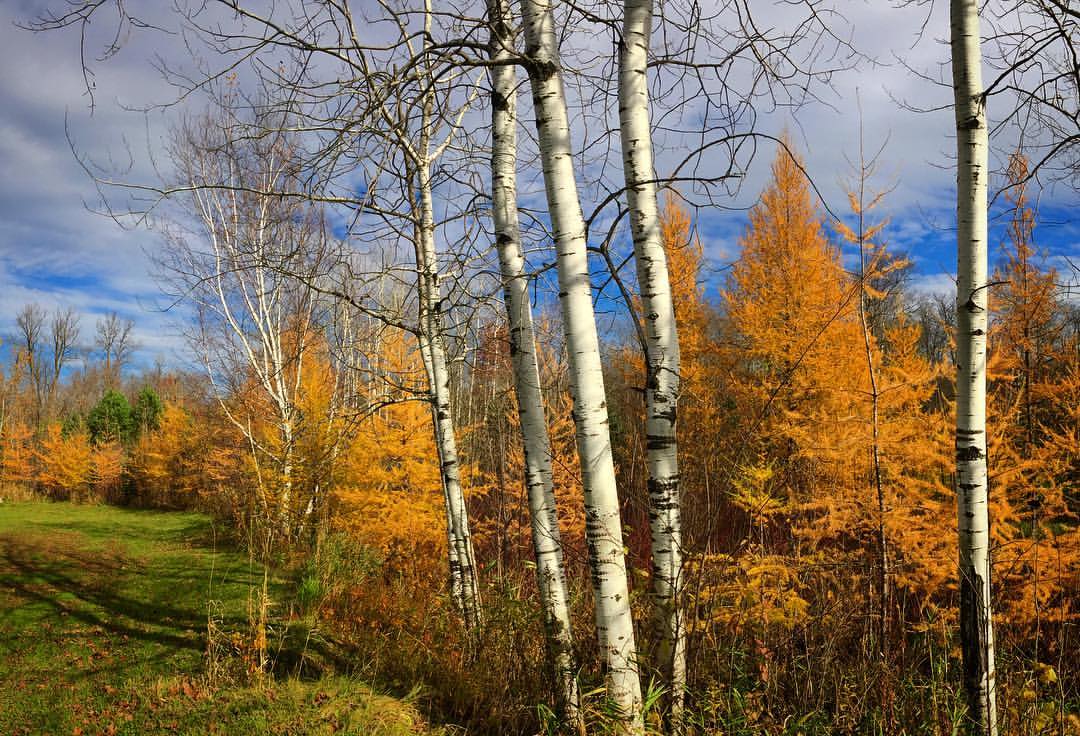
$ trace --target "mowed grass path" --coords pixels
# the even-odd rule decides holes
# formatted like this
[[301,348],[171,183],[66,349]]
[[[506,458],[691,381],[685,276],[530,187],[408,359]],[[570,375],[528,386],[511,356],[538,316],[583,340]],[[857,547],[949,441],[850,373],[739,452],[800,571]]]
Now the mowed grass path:
[[[54,503],[0,503],[0,735],[38,734],[230,734],[355,734],[396,736],[425,733],[413,708],[345,677],[328,677],[313,681],[287,679],[254,686],[232,686],[205,677],[208,615],[226,632],[247,630],[249,598],[261,587],[264,571],[245,556],[216,543],[210,519],[194,513],[159,512]],[[281,601],[287,589],[281,580],[271,578],[271,599]]]

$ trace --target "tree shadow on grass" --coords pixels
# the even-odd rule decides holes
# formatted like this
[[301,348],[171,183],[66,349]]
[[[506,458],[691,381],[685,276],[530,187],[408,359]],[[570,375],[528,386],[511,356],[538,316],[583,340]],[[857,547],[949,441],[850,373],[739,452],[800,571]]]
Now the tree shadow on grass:
[[[263,568],[227,551],[219,556],[172,551],[149,558],[128,556],[120,543],[111,542],[98,549],[87,549],[87,538],[73,529],[58,532],[0,534],[0,589],[14,599],[15,606],[0,605],[0,651],[17,651],[26,638],[41,634],[38,622],[60,616],[103,634],[165,648],[163,652],[138,651],[137,658],[143,665],[176,656],[176,652],[206,652],[210,600],[214,601],[213,613],[216,625],[226,631],[243,631],[248,627],[247,601],[262,586]],[[288,618],[289,610],[273,610],[280,638],[271,644],[275,676],[308,678],[349,670],[349,656],[335,644],[319,638],[306,638]],[[283,583],[272,577],[272,599],[285,600]],[[26,612],[28,604],[50,613],[27,620]],[[68,637],[74,628],[69,624],[62,633]],[[98,666],[84,676],[105,670]]]
[[177,514],[171,517],[156,511],[137,509],[123,509],[106,519],[101,519],[70,514],[54,521],[37,521],[35,525],[84,534],[92,540],[113,540],[156,544],[169,543],[212,548],[215,540],[212,521],[204,516],[192,514]]
[[[8,592],[25,601],[38,603],[52,608],[56,613],[115,635],[181,649],[203,649],[205,645],[206,616],[188,608],[143,599],[120,592],[132,575],[146,575],[143,565],[106,550],[87,552],[68,547],[59,550],[54,543],[36,544],[7,537],[0,539],[0,565]],[[2,623],[15,615],[4,615],[0,620],[0,643],[5,639],[17,646],[19,639],[32,636],[35,632],[14,630]],[[179,581],[165,570],[154,570],[154,586],[173,586]]]

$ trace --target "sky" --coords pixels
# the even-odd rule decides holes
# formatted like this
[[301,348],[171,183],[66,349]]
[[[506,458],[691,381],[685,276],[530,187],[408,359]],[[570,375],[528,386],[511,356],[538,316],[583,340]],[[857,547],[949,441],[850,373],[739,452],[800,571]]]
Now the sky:
[[[99,103],[91,116],[80,64],[78,38],[70,33],[35,35],[14,26],[36,16],[36,3],[6,0],[0,4],[0,184],[0,335],[9,341],[18,309],[32,301],[48,308],[73,307],[82,313],[82,343],[91,344],[96,319],[111,311],[136,322],[135,336],[143,362],[174,359],[179,342],[167,315],[161,312],[160,291],[149,275],[155,236],[144,231],[123,230],[109,219],[90,210],[97,200],[94,182],[80,167],[69,143],[68,132],[78,150],[101,161],[109,157],[126,164],[124,140],[146,140],[147,123],[159,129],[163,121],[124,111],[124,107],[139,101],[160,82],[144,60],[122,55],[98,70]],[[140,176],[147,171],[147,162],[139,162],[133,172]]]
[[[82,313],[83,341],[88,347],[99,315],[114,311],[134,321],[139,362],[186,363],[184,346],[178,330],[185,312],[164,296],[152,276],[153,254],[163,247],[160,236],[143,228],[125,229],[94,210],[98,203],[95,185],[72,153],[108,165],[129,181],[155,181],[168,128],[186,106],[144,112],[137,109],[172,99],[154,63],[155,55],[185,59],[181,38],[136,31],[122,37],[119,54],[93,64],[94,109],[90,109],[80,58],[78,34],[72,30],[34,35],[15,26],[32,19],[49,3],[36,0],[0,1],[0,249],[0,336],[11,336],[17,311],[27,302],[75,308]],[[873,55],[875,62],[833,74],[830,87],[818,89],[820,101],[806,104],[794,115],[782,108],[759,117],[760,129],[773,133],[789,130],[830,210],[842,215],[847,211],[842,182],[850,177],[849,159],[857,156],[860,121],[868,150],[886,143],[880,160],[878,187],[893,187],[880,213],[891,220],[886,236],[892,249],[906,252],[914,263],[914,289],[926,292],[952,289],[956,257],[953,231],[954,171],[950,168],[953,119],[949,108],[914,113],[909,107],[933,108],[948,104],[950,89],[930,79],[947,79],[944,3],[897,9],[879,1],[835,1],[856,48]],[[714,273],[719,273],[738,256],[738,238],[746,223],[746,211],[766,183],[772,151],[763,149],[725,209],[699,209],[696,222]],[[1067,259],[1080,264],[1080,224],[1075,220],[1076,191],[1061,186],[1041,193],[1037,243],[1056,266],[1067,268]],[[670,136],[659,142],[657,167],[662,172],[683,154],[686,142]],[[111,28],[104,20],[89,30],[90,47],[96,51]],[[762,11],[782,27],[791,4],[779,2]],[[1002,239],[1000,222],[991,233],[992,258]]]

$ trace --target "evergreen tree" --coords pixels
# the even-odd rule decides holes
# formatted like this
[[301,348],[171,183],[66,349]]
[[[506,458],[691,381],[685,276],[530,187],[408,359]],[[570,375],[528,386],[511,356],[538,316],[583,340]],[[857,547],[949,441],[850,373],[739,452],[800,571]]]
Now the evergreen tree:
[[164,409],[163,403],[154,389],[148,386],[142,389],[138,395],[134,406],[131,411],[131,429],[135,438],[145,433],[155,431],[159,428],[161,416]]
[[111,389],[106,391],[99,403],[88,413],[86,420],[86,427],[89,432],[91,441],[96,444],[113,441],[120,442],[127,442],[133,437],[134,429],[132,409],[127,399],[121,394]]

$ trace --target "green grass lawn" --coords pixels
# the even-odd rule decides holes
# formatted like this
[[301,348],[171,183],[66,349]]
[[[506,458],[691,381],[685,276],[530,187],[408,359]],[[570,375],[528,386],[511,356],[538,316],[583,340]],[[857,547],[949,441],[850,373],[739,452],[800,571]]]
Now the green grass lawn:
[[[0,504],[0,735],[13,736],[24,734],[356,734],[393,736],[426,733],[414,708],[346,677],[258,679],[209,676],[207,661],[208,619],[214,617],[216,650],[226,656],[233,670],[243,670],[244,641],[250,641],[249,602],[262,586],[263,569],[216,539],[210,519],[200,514],[146,511],[55,503]],[[287,589],[282,580],[270,579],[270,600],[283,601]],[[285,611],[271,611],[281,621]],[[272,634],[270,651],[278,651]]]

